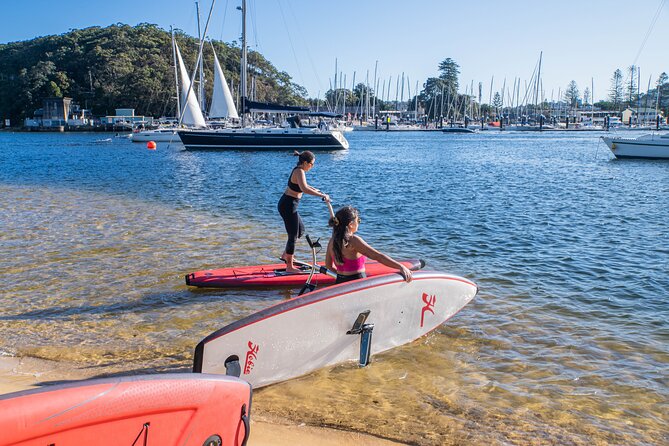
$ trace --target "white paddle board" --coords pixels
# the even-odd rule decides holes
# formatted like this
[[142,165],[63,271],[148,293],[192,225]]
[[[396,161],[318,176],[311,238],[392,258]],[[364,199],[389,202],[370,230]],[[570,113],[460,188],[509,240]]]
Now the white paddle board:
[[412,341],[432,331],[454,315],[476,296],[478,287],[468,279],[437,272],[415,271],[412,283],[406,283],[399,274],[390,274],[348,282],[311,292],[260,311],[212,333],[196,346],[194,361],[194,372],[235,375],[249,382],[255,388],[291,379],[324,367],[348,361],[358,360],[364,366],[366,355],[379,353]]

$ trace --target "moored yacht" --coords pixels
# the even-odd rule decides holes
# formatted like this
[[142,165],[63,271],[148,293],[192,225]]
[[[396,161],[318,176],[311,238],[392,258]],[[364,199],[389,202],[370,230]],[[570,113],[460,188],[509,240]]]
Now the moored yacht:
[[[341,131],[331,130],[326,127],[316,128],[304,128],[300,126],[299,114],[310,114],[309,108],[303,107],[285,106],[274,104],[269,104],[250,101],[247,96],[247,55],[246,32],[246,1],[242,0],[242,50],[241,73],[241,128],[205,129],[196,129],[185,131],[179,130],[178,134],[186,150],[283,150],[287,149],[330,150],[344,150],[349,148],[349,144]],[[289,118],[290,127],[284,128],[259,128],[246,125],[246,114],[251,112],[295,115]]]
[[660,159],[669,159],[669,133],[665,134],[658,134],[653,133],[642,135],[636,138],[610,137],[601,137],[616,158]]
[[187,150],[274,150],[344,150],[349,148],[349,143],[339,130],[323,130],[316,128],[262,128],[246,127],[244,128],[232,128],[178,131],[179,137]]
[[[161,142],[180,142],[176,127],[167,127],[165,128],[161,128],[149,130],[137,131],[131,134],[131,140],[134,142],[146,142],[150,141]],[[188,129],[181,129],[185,131]]]

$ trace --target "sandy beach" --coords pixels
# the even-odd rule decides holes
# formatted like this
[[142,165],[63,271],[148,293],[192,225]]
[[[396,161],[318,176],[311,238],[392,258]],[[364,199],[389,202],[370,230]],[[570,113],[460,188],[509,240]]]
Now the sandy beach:
[[[386,446],[403,444],[355,432],[350,432],[296,423],[284,418],[274,417],[270,414],[252,414],[251,427],[251,435],[247,446],[271,446],[305,445],[326,446],[356,445],[363,444],[373,446]],[[44,385],[61,383],[65,381],[84,379],[94,376],[100,370],[82,369],[65,365],[61,363],[31,358],[19,358],[7,356],[0,356],[0,395],[38,387]]]

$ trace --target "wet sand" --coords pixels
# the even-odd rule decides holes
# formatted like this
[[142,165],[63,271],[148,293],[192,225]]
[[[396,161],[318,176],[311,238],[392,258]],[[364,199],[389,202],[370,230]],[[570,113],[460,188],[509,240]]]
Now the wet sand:
[[[247,446],[281,446],[298,445],[331,446],[352,445],[387,446],[403,444],[355,432],[350,432],[295,423],[289,420],[267,414],[256,415],[252,414],[251,435]],[[65,381],[87,379],[99,374],[100,370],[88,368],[79,368],[52,361],[48,361],[34,358],[19,358],[7,356],[0,356],[0,395],[37,387],[44,385],[61,383]]]

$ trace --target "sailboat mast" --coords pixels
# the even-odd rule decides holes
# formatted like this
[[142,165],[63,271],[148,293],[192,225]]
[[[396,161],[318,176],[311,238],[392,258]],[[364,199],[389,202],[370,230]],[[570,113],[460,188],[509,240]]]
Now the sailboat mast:
[[648,124],[648,116],[647,112],[648,108],[648,101],[651,83],[652,74],[651,76],[650,74],[649,78],[647,90],[645,99],[644,110],[644,116],[646,124]]
[[418,110],[417,106],[418,96],[418,81],[416,81],[415,94],[415,102],[414,106],[415,112],[415,117],[416,123],[418,120]]
[[640,67],[637,67],[637,127],[641,125],[640,118],[640,79],[641,81],[640,74]]
[[[203,59],[204,58],[200,57],[198,66],[199,74],[198,99],[203,114],[206,113],[205,99],[204,92],[204,84],[203,63]],[[196,1],[197,28],[198,30],[198,40],[202,41],[203,37],[201,31],[201,23],[200,17],[199,2]]]
[[595,78],[591,77],[591,125],[595,126],[594,125],[594,79]]
[[241,109],[242,113],[241,124],[243,128],[245,125],[247,90],[247,53],[246,30],[246,0],[242,0],[242,5],[241,9],[242,15],[242,50],[241,73]]
[[[205,25],[204,34],[206,36],[208,29],[213,10],[215,5],[216,0],[212,0],[212,2],[206,23]],[[198,66],[202,57],[203,47],[204,43],[204,39],[201,39],[199,43],[198,56],[197,55],[196,67]],[[185,98],[188,98],[190,94],[193,89],[193,83],[195,82],[190,82],[189,87],[185,95]],[[183,119],[183,112],[188,103],[184,103],[184,110],[181,111],[181,116],[178,123],[180,126]],[[193,80],[197,71],[197,68],[195,68],[191,77]]]
[[378,95],[377,71],[378,67],[378,61],[377,59],[375,63],[374,76],[374,81],[373,88],[374,88],[373,92],[374,96],[373,105],[373,114],[376,114],[376,99]]
[[174,67],[175,86],[177,106],[176,111],[176,118],[179,123],[180,119],[181,114],[180,99],[179,87],[177,69],[177,61],[175,41],[174,31],[172,27],[170,27],[171,34],[172,38],[172,44]]
[[[338,71],[338,61],[336,57],[335,59],[335,63],[334,84],[333,96],[334,108],[334,112],[336,113],[339,100],[338,89],[338,77],[337,79]],[[332,85],[331,88],[332,90]]]
[[541,71],[542,56],[543,52],[541,50],[540,54],[540,58],[539,61],[537,78],[536,82],[535,105],[535,111],[536,109],[538,104],[540,87]]

